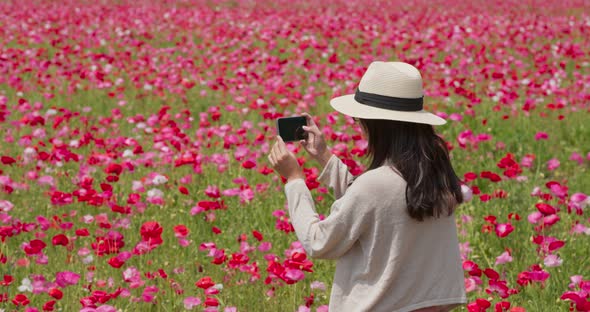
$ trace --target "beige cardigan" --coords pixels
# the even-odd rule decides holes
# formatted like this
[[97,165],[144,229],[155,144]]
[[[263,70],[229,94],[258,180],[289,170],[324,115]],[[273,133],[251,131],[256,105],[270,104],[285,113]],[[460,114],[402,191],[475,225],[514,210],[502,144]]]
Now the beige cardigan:
[[351,185],[347,187],[352,178],[346,166],[336,156],[332,156],[317,180],[333,189],[336,200],[331,207],[329,215],[321,222],[315,210],[313,198],[303,179],[292,180],[285,185],[285,189],[290,217],[297,236],[309,256],[316,258],[337,259],[336,271],[332,287],[329,310],[335,312],[353,311],[390,312],[412,311],[428,307],[447,306],[441,312],[466,302],[464,282],[454,216],[418,222],[410,218],[406,211],[405,196],[406,183],[398,174],[386,166],[371,170],[357,177]]

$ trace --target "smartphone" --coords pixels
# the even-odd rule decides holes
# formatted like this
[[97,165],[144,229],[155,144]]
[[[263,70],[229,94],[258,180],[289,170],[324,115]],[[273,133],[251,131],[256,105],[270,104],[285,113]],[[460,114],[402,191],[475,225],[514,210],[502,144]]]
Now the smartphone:
[[307,121],[305,116],[297,116],[293,117],[285,117],[277,119],[277,124],[278,134],[280,135],[284,142],[289,142],[303,140],[307,139],[307,132],[304,131],[302,127],[307,125]]

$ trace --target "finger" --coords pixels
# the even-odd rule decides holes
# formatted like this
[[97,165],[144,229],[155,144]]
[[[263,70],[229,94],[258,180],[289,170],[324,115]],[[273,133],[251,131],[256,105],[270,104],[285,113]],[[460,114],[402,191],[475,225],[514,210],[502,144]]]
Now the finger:
[[306,140],[301,140],[299,141],[300,145],[301,145],[305,147],[306,143]]
[[300,114],[305,117],[309,124],[309,120],[311,119],[311,116],[307,113],[303,112],[305,113]]
[[316,143],[318,139],[318,136],[314,134],[315,135],[310,136],[309,141],[309,146],[314,147],[316,147]]
[[277,144],[275,144],[277,143],[273,144],[270,150],[269,155],[269,156],[274,157],[275,153],[275,151],[277,148]]
[[303,127],[303,129],[308,128],[309,130],[309,132],[313,133],[315,135],[321,135],[321,132],[318,126],[314,123],[315,124],[305,127]]
[[316,126],[315,122],[312,117],[312,116],[307,113],[302,113],[302,115],[306,117],[307,123],[307,125],[311,127]]
[[318,136],[320,136],[322,134],[321,131],[317,125],[313,127],[314,131],[314,134]]
[[270,164],[271,164],[272,167],[276,166],[275,165],[272,155],[268,155],[268,159]]
[[313,129],[312,131],[313,128],[309,126],[302,126],[302,129],[306,132],[312,132],[313,134]]
[[317,125],[313,119],[312,116],[307,113],[302,113],[301,115],[305,117],[306,117],[307,125],[302,127],[304,131],[309,132],[310,132],[316,135],[320,135],[321,133],[318,126]]
[[275,145],[271,151],[271,156],[276,165],[277,162],[279,158],[280,160],[279,156],[278,158],[279,152],[278,147],[275,143]]
[[321,132],[317,126],[311,127],[307,126],[303,126],[302,128],[306,133],[311,134],[314,136],[318,136],[321,135]]
[[282,159],[284,159],[287,154],[288,156],[288,153],[286,145],[282,140],[282,138],[279,138],[280,141],[277,142],[276,155],[276,161],[278,162]]
[[310,142],[313,137],[317,136],[316,132],[311,128],[307,126],[303,126],[304,133],[305,135],[303,141],[308,142]]
[[279,154],[279,155],[286,154],[287,152],[286,144],[284,142],[280,136],[277,136],[277,147]]

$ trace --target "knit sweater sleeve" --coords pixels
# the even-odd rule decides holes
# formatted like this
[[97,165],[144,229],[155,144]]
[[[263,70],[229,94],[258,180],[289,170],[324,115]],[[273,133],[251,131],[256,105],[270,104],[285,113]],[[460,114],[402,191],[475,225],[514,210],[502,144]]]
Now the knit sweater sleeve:
[[374,209],[379,197],[369,190],[372,184],[363,183],[363,178],[358,178],[343,195],[332,204],[329,215],[324,220],[320,220],[315,208],[313,198],[303,179],[298,179],[291,181],[285,185],[285,190],[290,218],[298,238],[309,256],[314,258],[333,259],[338,258],[348,251],[364,232],[373,222]]
[[350,183],[353,179],[353,175],[349,172],[348,168],[336,155],[332,155],[324,168],[318,177],[318,181],[325,184],[330,188],[333,189],[334,195],[336,199],[340,198],[344,194]]

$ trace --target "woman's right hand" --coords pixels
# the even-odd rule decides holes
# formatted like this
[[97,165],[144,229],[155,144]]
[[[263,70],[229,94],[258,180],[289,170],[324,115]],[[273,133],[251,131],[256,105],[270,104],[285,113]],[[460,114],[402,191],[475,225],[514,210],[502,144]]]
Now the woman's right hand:
[[310,115],[306,113],[302,113],[302,116],[305,116],[307,121],[307,126],[303,126],[303,130],[307,133],[307,140],[300,140],[300,143],[310,155],[324,167],[327,163],[332,155],[330,151],[328,150],[325,139],[322,133]]

